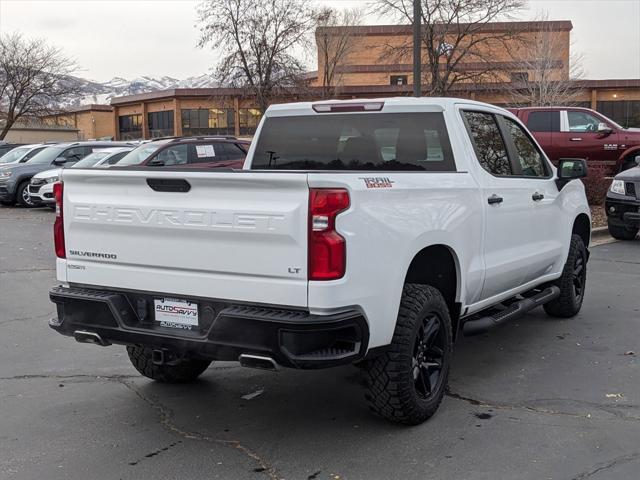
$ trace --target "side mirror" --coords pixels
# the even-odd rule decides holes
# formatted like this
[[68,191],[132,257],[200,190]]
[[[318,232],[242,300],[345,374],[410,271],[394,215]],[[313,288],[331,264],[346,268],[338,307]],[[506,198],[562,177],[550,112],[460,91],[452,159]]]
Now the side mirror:
[[588,173],[587,165],[584,159],[565,158],[559,160],[557,172],[558,177],[557,182],[558,186],[560,189],[567,183],[572,180],[586,177]]
[[164,166],[165,164],[166,163],[162,160],[157,158],[153,158],[148,164],[150,166]]
[[67,158],[63,157],[58,157],[52,162],[56,165],[64,165],[66,162],[67,164]]
[[603,122],[602,122],[598,124],[597,131],[599,133],[608,134],[612,133],[613,130],[612,129],[609,125]]

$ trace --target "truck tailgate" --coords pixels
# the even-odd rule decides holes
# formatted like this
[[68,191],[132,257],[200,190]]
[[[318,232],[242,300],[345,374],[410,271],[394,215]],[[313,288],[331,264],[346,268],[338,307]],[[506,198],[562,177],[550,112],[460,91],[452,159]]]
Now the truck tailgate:
[[[302,173],[216,172],[66,169],[64,173],[64,224],[67,260],[66,265],[66,281],[71,283],[181,295],[303,307],[307,305],[307,234],[308,196],[307,175]],[[187,185],[189,191],[170,191]]]

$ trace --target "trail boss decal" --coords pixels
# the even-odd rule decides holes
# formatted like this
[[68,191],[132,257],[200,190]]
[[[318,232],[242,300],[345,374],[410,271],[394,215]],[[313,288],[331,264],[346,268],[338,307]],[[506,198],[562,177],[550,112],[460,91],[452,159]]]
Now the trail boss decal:
[[391,180],[387,177],[358,177],[364,181],[366,188],[392,188],[395,182]]

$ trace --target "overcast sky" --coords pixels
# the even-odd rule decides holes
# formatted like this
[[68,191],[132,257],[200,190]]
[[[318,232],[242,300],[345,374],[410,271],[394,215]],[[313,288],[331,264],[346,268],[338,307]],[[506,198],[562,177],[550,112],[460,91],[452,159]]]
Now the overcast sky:
[[[60,47],[80,65],[79,76],[104,82],[118,75],[129,79],[143,75],[156,77],[167,75],[181,79],[209,72],[216,59],[210,50],[197,49],[196,6],[200,1],[182,0],[0,0],[0,33],[19,31],[25,35],[42,37]],[[640,0],[529,0],[529,10],[522,13],[522,19],[531,19],[546,11],[552,20],[572,20],[574,28],[572,33],[573,49],[583,54],[587,79],[640,78]],[[365,0],[315,0],[319,4],[326,4],[338,7],[364,6]],[[365,23],[392,23],[371,16]]]

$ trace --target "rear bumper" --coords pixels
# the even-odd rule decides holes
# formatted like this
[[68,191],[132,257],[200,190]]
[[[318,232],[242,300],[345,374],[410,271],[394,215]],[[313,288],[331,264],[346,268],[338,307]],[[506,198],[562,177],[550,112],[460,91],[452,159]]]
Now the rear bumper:
[[153,299],[163,296],[149,293],[125,292],[73,287],[54,287],[50,292],[50,298],[57,306],[58,317],[48,322],[51,328],[64,335],[73,336],[76,331],[96,333],[109,344],[142,345],[206,359],[236,361],[242,353],[270,357],[278,364],[286,367],[312,369],[329,367],[356,362],[365,357],[369,338],[368,325],[362,312],[352,310],[330,315],[317,316],[301,310],[278,309],[226,303],[215,300],[196,300],[200,313],[200,324],[197,331],[183,331],[157,325],[153,318],[153,311],[147,307],[153,304]]

